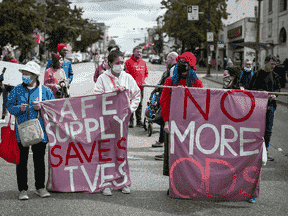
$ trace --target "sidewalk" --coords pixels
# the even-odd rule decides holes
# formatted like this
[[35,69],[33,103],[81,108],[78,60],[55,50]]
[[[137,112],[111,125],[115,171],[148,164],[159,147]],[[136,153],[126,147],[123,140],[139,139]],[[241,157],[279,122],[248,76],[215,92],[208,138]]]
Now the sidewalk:
[[[211,68],[210,71],[211,77],[205,77],[207,76],[202,77],[210,81],[223,85],[223,75],[224,71],[223,69],[219,69],[221,70],[217,72],[214,68]],[[278,96],[276,100],[277,100],[277,102],[283,105],[288,106],[288,96]],[[197,67],[197,73],[207,73],[207,68],[205,68]],[[288,84],[287,82],[285,88],[283,88],[282,87],[281,92],[287,92],[288,94]]]

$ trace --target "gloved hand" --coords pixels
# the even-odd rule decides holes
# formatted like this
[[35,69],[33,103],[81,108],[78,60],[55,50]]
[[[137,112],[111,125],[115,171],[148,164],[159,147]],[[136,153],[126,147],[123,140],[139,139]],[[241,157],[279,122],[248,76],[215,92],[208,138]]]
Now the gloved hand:
[[276,95],[269,95],[269,97],[268,97],[270,101],[275,100],[276,99]]
[[169,125],[169,121],[168,121],[166,122],[165,123],[164,130],[166,133],[170,133]]

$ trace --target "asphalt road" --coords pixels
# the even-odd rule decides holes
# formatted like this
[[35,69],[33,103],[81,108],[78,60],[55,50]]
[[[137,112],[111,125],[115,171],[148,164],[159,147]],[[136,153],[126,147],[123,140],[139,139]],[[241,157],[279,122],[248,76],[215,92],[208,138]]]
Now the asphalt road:
[[[128,147],[128,158],[132,183],[131,188],[131,194],[127,195],[123,194],[119,191],[112,191],[114,196],[106,197],[99,193],[95,194],[79,193],[53,193],[50,198],[41,199],[32,192],[35,190],[34,183],[34,176],[32,155],[30,155],[28,166],[29,189],[28,193],[31,200],[25,201],[21,201],[17,200],[18,194],[15,169],[15,165],[7,163],[2,159],[0,159],[0,215],[119,215],[210,215],[274,215],[287,215],[288,209],[288,202],[287,198],[288,186],[287,182],[288,170],[288,152],[287,142],[288,138],[287,131],[287,107],[279,105],[276,111],[270,150],[271,155],[276,158],[274,162],[269,162],[262,170],[260,194],[256,204],[251,204],[245,201],[232,201],[220,202],[187,200],[170,198],[166,194],[168,187],[168,177],[162,175],[163,162],[154,160],[154,155],[163,153],[163,148],[152,149],[151,146],[158,138],[159,134],[159,126],[154,123],[152,136],[148,138],[148,133],[142,128],[129,128]],[[95,69],[93,63],[73,64],[74,78],[71,87],[71,92],[72,96],[79,96],[89,94],[93,94],[93,77]],[[160,65],[147,63],[149,73],[148,82],[156,85],[165,69],[165,65]],[[205,88],[221,88],[219,84],[207,80],[203,78],[204,74],[198,74]],[[143,113],[148,98],[152,90],[151,88],[145,88],[143,107]],[[277,151],[279,147],[284,151]],[[46,164],[48,163],[46,153]]]

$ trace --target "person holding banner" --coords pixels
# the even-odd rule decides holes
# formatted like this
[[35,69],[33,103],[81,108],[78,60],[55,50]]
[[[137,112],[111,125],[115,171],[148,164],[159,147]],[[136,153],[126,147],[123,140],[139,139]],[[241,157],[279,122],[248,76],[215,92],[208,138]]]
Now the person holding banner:
[[[40,110],[39,95],[39,88],[42,88],[42,100],[50,100],[54,99],[54,95],[50,89],[46,87],[41,85],[39,80],[40,72],[40,65],[33,61],[30,61],[19,71],[22,72],[22,76],[23,83],[16,86],[10,93],[8,100],[7,107],[12,116],[13,114],[17,120],[18,124],[21,124],[29,119],[29,120],[37,118],[38,112]],[[43,130],[44,134],[44,139],[39,143],[32,146],[33,156],[35,175],[35,185],[36,189],[35,194],[36,194],[43,198],[45,197],[49,197],[50,193],[47,192],[45,188],[45,156],[46,144],[48,143],[48,139],[46,134],[41,115],[39,115],[39,120]],[[18,189],[20,192],[19,197],[18,195],[19,200],[25,200],[29,199],[27,192],[28,188],[27,170],[27,166],[29,151],[29,147],[23,147],[19,135],[17,124],[16,125],[16,131],[17,141],[20,151],[20,163],[16,166],[16,170]],[[26,112],[29,110],[29,113]]]
[[[2,120],[4,120],[6,115],[7,115],[7,102],[8,96],[11,91],[15,86],[14,81],[12,76],[9,77],[10,80],[8,82],[10,83],[5,83],[4,81],[3,89],[3,93],[2,116]],[[19,62],[15,59],[13,50],[10,46],[9,48],[3,50],[2,53],[2,60],[8,62],[17,63]],[[4,75],[2,73],[0,76],[0,79],[3,83],[4,79]]]
[[[123,91],[127,90],[127,97],[130,102],[130,107],[132,114],[136,110],[140,102],[141,96],[141,92],[139,87],[138,87],[136,82],[132,76],[124,71],[124,56],[121,51],[115,50],[110,53],[108,57],[108,64],[111,69],[107,70],[101,75],[99,77],[95,85],[95,94],[100,94],[107,93],[115,91]],[[101,192],[106,196],[112,196],[111,188],[106,188]],[[126,194],[130,194],[130,189],[127,185],[121,189],[122,193]]]
[[57,96],[57,91],[61,89],[61,86],[59,85],[61,81],[64,81],[65,85],[69,87],[69,83],[66,77],[65,72],[61,67],[63,64],[63,60],[62,56],[52,52],[51,55],[52,63],[53,64],[49,66],[51,67],[45,71],[44,81],[44,85],[51,89],[53,91],[55,99]]
[[[63,65],[60,67],[65,70],[65,74],[69,82],[69,85],[72,82],[73,78],[73,73],[72,66],[71,62],[69,62],[65,61],[65,56],[66,56],[68,51],[67,46],[67,45],[60,43],[59,43],[57,48],[58,54],[62,56],[63,60]],[[52,64],[52,60],[48,60],[48,64],[47,65],[46,70],[49,69]]]
[[[270,55],[265,58],[264,64],[265,62],[265,68],[260,70],[256,72],[252,78],[248,89],[250,90],[265,91],[276,92],[280,92],[281,88],[281,86],[280,77],[273,71],[276,65],[277,59],[274,55]],[[269,100],[268,100],[266,116],[266,121],[264,137],[266,148],[268,153],[268,150],[272,134],[272,130],[274,117],[274,113],[277,107],[276,100],[276,96],[274,95],[269,95]],[[268,154],[268,157],[267,156],[268,161],[274,161],[274,158],[272,157]]]
[[[203,88],[203,84],[201,80],[197,76],[195,72],[197,70],[195,67],[197,60],[195,56],[190,52],[185,52],[176,58],[177,63],[174,69],[172,78],[170,75],[166,80],[164,86],[183,86],[192,87]],[[169,131],[170,133],[169,125],[170,105],[172,89],[168,88],[163,88],[160,100],[160,104],[162,108],[161,114],[165,123],[164,130],[166,132],[165,136],[164,151],[164,156],[163,175],[169,176],[169,153],[168,149],[169,143]]]

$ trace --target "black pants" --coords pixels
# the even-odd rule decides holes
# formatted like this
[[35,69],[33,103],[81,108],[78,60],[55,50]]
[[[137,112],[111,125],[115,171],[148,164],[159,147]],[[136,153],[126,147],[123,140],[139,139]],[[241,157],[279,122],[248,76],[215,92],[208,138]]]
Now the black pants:
[[164,154],[163,169],[163,175],[168,176],[169,176],[169,133],[164,132]]
[[[135,112],[136,116],[136,118],[137,122],[141,121],[142,117],[141,118],[142,111],[142,107],[143,93],[143,89],[141,89],[141,97],[139,105]],[[133,123],[134,119],[134,113],[132,113],[130,118],[130,122],[131,120]]]
[[[40,143],[32,146],[33,156],[34,166],[35,186],[37,190],[45,187],[45,162],[44,155],[45,157],[46,144],[44,143]],[[20,160],[18,165],[16,165],[16,170],[18,189],[20,191],[24,190],[28,190],[27,166],[28,160],[29,151],[29,147],[23,147],[21,143],[18,143],[18,144],[20,151]]]

